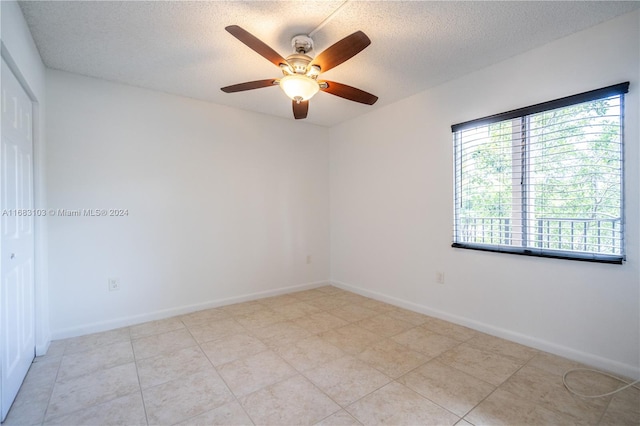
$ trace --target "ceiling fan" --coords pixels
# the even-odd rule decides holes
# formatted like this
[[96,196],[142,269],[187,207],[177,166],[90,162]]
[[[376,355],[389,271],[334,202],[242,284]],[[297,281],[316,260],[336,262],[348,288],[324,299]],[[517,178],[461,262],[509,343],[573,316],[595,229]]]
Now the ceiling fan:
[[378,100],[376,96],[362,90],[343,84],[326,80],[318,80],[319,75],[337,66],[351,58],[367,47],[372,42],[362,31],[358,31],[344,38],[331,46],[313,58],[306,54],[313,49],[313,41],[308,35],[298,35],[293,37],[291,42],[295,52],[285,59],[270,47],[256,37],[237,25],[232,25],[224,28],[231,34],[250,48],[280,68],[284,77],[246,82],[220,88],[226,93],[231,93],[279,85],[288,97],[292,99],[294,119],[303,119],[307,117],[310,99],[320,90],[345,99],[369,105],[373,105]]

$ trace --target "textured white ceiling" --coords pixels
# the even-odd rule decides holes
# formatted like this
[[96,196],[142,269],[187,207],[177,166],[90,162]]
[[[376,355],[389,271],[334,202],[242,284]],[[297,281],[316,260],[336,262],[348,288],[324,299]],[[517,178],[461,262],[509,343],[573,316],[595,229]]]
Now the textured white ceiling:
[[[272,87],[231,94],[224,94],[219,88],[232,84],[281,76],[280,70],[223,30],[227,25],[238,24],[286,57],[292,52],[290,41],[293,35],[310,32],[343,2],[339,1],[213,1],[209,2],[151,1],[102,2],[90,1],[55,2],[21,1],[20,5],[46,66],[53,68],[292,119],[291,103],[278,87]],[[352,59],[321,75],[327,79],[354,86],[380,97],[374,106],[361,105],[321,92],[311,100],[307,122],[331,126],[517,54],[639,8],[640,1],[497,2],[351,1],[315,36],[316,54],[342,38],[358,30],[364,31],[372,41],[371,45]]]

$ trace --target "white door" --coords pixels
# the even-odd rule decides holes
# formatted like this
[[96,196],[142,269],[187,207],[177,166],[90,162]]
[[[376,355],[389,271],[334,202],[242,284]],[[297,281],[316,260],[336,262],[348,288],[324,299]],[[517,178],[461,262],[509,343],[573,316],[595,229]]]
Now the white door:
[[21,85],[3,59],[1,71],[1,138],[0,161],[0,219],[1,223],[0,256],[0,398],[1,418],[4,419],[21,385],[35,355],[34,310],[34,219],[32,215],[34,206],[33,185],[32,103]]

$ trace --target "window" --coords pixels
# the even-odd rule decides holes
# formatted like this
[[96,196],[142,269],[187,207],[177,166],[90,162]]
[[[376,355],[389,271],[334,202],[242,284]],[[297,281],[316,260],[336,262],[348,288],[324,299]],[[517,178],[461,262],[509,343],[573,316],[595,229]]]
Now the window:
[[453,247],[476,249],[548,257],[619,263],[624,260],[623,177],[623,138],[624,94],[628,92],[628,82],[488,117],[453,125],[455,185],[455,209]]

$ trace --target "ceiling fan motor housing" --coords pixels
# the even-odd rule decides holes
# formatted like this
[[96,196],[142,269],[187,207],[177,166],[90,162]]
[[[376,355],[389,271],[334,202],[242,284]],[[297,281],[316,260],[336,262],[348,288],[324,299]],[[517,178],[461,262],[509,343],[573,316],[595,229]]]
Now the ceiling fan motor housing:
[[303,53],[295,53],[290,55],[286,59],[288,63],[296,74],[306,74],[309,64],[313,59],[307,55]]
[[305,35],[296,35],[291,39],[291,44],[293,48],[296,53],[307,53],[312,50],[314,45],[312,40],[309,36]]

